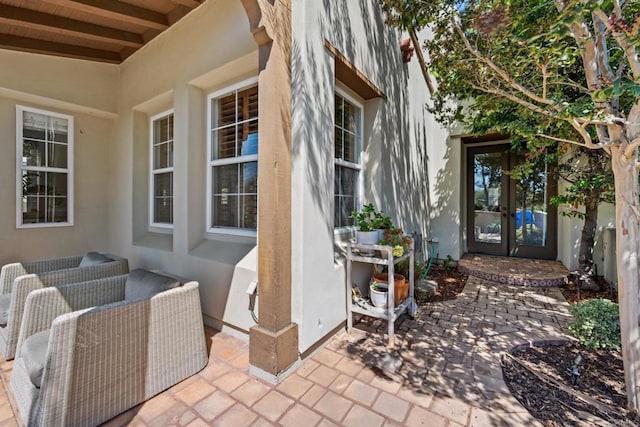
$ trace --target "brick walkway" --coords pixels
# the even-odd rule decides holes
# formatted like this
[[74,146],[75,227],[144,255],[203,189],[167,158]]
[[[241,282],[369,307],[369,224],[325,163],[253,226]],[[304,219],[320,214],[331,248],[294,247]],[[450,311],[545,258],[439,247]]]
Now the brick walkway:
[[[499,354],[514,345],[544,337],[561,336],[569,316],[566,303],[557,289],[539,290],[495,283],[470,276],[463,292],[456,300],[422,306],[415,319],[403,318],[397,322],[396,347],[386,348],[386,324],[381,321],[362,317],[350,335],[340,334],[278,386],[272,386],[248,375],[248,347],[245,342],[210,329],[206,331],[211,347],[209,364],[203,371],[144,403],[124,413],[104,425],[111,426],[153,426],[180,425],[261,426],[274,425],[311,427],[336,425],[372,427],[386,425],[465,426],[538,425],[509,393],[503,381],[499,361]],[[0,364],[4,386],[0,393],[0,426],[20,425],[14,415],[9,381],[12,363],[4,361]]]

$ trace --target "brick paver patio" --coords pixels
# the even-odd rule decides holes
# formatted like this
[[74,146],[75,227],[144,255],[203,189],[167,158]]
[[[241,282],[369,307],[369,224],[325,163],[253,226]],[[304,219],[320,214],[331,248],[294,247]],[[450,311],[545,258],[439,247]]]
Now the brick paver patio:
[[[386,425],[427,426],[515,426],[539,425],[511,395],[503,382],[499,354],[515,345],[532,340],[562,337],[570,317],[565,300],[557,289],[537,289],[501,284],[470,276],[462,294],[456,300],[422,306],[415,320],[405,317],[397,321],[396,347],[386,348],[386,325],[383,321],[361,317],[351,334],[341,333],[330,341],[327,346],[306,360],[300,368],[279,385],[271,385],[250,376],[248,370],[248,345],[241,340],[210,329],[205,330],[211,347],[209,364],[203,371],[142,404],[109,421],[106,426],[202,426],[209,425],[232,426],[329,426],[336,425],[373,427]],[[3,387],[0,391],[0,427],[19,425],[8,382],[11,374],[12,362],[1,361]]]

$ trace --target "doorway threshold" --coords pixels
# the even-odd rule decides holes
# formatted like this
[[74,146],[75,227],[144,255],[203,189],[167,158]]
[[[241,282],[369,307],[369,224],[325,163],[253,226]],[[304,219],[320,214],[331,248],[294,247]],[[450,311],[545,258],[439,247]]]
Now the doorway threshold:
[[568,271],[564,265],[557,261],[509,257],[505,257],[467,253],[459,260],[458,267],[459,271],[468,275],[506,284],[541,288],[566,286]]

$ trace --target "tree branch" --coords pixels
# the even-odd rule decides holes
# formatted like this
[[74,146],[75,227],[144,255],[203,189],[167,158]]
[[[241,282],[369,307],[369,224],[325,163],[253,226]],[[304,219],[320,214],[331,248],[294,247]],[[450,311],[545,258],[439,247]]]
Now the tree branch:
[[603,79],[608,84],[612,84],[615,78],[614,74],[610,66],[609,59],[609,54],[605,35],[606,29],[606,24],[601,21],[601,17],[594,13],[592,17],[594,25],[597,53],[597,58],[599,66],[600,67]]
[[627,37],[625,33],[615,31],[608,19],[608,16],[600,9],[596,9],[593,13],[597,16],[601,22],[605,25],[623,51],[631,69],[634,77],[634,81],[640,81],[640,59],[637,55],[635,46]]
[[581,143],[577,141],[561,138],[556,137],[549,135],[538,133],[537,136],[541,137],[558,142],[562,142],[572,144],[572,145],[585,146],[585,143]]
[[638,149],[640,146],[640,136],[638,136],[638,137],[631,141],[624,151],[624,155],[627,159],[631,159],[634,154],[634,151]]
[[474,89],[500,96],[510,100],[531,110],[540,114],[550,117],[555,117],[554,112],[550,111],[539,106],[533,103],[523,99],[502,89],[495,87],[491,87],[481,86],[471,83],[471,85]]
[[534,101],[542,104],[549,105],[556,108],[555,104],[550,100],[541,97],[526,88],[510,77],[508,73],[503,70],[496,64],[472,46],[462,29],[456,21],[453,18],[451,21],[454,28],[462,40],[467,50],[479,61],[485,64],[507,83],[507,85]]

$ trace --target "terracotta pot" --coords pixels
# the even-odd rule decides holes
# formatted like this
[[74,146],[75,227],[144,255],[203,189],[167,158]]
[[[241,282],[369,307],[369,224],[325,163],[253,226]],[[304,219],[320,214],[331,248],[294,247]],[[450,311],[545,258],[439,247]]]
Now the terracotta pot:
[[[398,274],[394,274],[394,306],[396,306],[406,298],[408,297],[409,293],[409,284],[406,278],[402,275]],[[373,281],[380,283],[388,284],[388,273],[375,273],[372,280]]]

